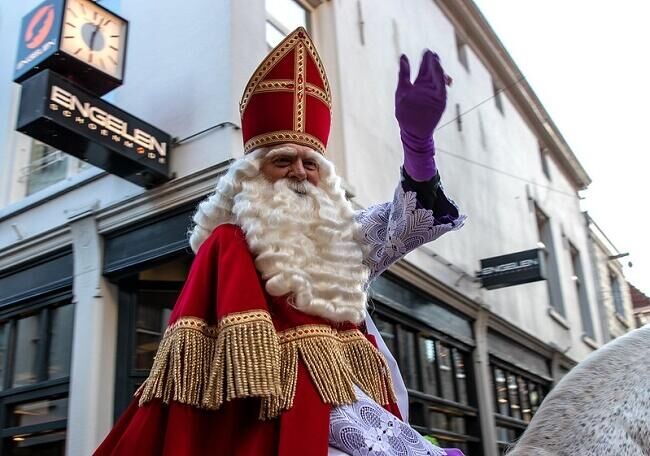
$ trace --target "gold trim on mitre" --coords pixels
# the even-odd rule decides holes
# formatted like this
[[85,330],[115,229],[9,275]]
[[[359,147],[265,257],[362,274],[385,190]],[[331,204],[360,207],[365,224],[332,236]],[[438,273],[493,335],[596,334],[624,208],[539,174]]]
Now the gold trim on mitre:
[[247,141],[244,146],[245,153],[257,148],[285,143],[295,143],[310,147],[323,155],[324,155],[325,147],[323,143],[315,137],[307,133],[300,133],[290,130],[284,130],[280,131],[276,131],[256,136]]
[[242,115],[251,97],[256,91],[260,83],[282,58],[298,45],[302,45],[312,58],[316,65],[324,85],[325,90],[318,89],[319,92],[307,90],[307,94],[314,96],[322,101],[329,107],[331,107],[331,95],[330,86],[320,57],[307,31],[303,27],[299,27],[281,41],[258,66],[249,80],[244,91],[240,104],[240,113]]
[[[330,112],[332,107],[330,86],[320,57],[307,31],[302,27],[298,27],[278,44],[259,65],[247,83],[240,104],[240,115],[243,117],[251,99],[256,94],[274,92],[287,92],[293,94],[293,121],[292,130],[272,131],[253,137],[244,143],[244,152],[249,154],[254,148],[279,144],[283,142],[292,142],[308,146],[325,155],[325,148],[323,142],[305,131],[307,124],[306,114],[307,96],[315,99],[324,104]],[[292,51],[294,51],[294,68],[293,79],[266,79],[267,75]],[[323,88],[321,88],[312,81],[307,81],[307,67],[310,57],[316,66]]]

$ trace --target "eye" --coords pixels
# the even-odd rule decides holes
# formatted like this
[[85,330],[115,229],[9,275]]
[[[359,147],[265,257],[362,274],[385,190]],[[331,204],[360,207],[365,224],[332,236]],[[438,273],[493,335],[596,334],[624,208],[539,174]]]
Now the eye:
[[319,168],[319,166],[317,162],[313,160],[304,160],[303,163],[304,168],[308,170],[318,170]]
[[277,166],[278,167],[286,167],[290,165],[292,161],[291,158],[287,157],[277,157],[272,160],[273,165]]

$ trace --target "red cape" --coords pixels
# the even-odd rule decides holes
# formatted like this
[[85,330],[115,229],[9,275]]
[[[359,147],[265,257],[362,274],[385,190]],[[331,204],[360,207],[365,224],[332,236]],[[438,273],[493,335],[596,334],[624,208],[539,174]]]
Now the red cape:
[[327,456],[330,407],[355,402],[354,384],[358,386],[376,401],[398,416],[389,371],[371,335],[365,335],[353,324],[334,325],[325,319],[304,314],[288,304],[285,298],[274,298],[266,294],[241,229],[233,225],[220,225],[200,248],[172,314],[149,377],[123,415],[98,449],[95,455],[167,455],[302,456],[306,455]]

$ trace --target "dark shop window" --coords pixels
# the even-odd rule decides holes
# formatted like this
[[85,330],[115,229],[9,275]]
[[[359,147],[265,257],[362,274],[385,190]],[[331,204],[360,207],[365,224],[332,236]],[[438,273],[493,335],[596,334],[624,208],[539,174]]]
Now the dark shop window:
[[140,272],[132,276],[123,279],[118,282],[119,292],[119,324],[116,381],[115,420],[119,417],[133,399],[133,395],[148,376],[161,340],[167,327],[170,315],[186,279],[192,257],[184,255],[177,259]]
[[74,315],[74,306],[71,302],[71,292],[63,292],[40,299],[36,302],[23,303],[9,307],[0,313],[0,418],[2,443],[0,447],[0,455],[30,456],[35,455],[56,456],[65,454],[65,445],[68,409],[68,398]]
[[478,455],[482,454],[475,394],[475,385],[471,370],[471,359],[470,348],[443,335],[439,335],[408,321],[398,314],[391,312],[383,313],[382,308],[378,307],[373,319],[386,343],[398,363],[409,392],[411,425],[421,433],[435,437],[442,447],[454,447],[462,449],[467,454]]
[[495,415],[497,430],[497,441],[500,454],[504,454],[511,444],[521,436],[545,397],[549,393],[550,386],[547,381],[503,363],[493,358],[491,365],[494,395],[496,402]]

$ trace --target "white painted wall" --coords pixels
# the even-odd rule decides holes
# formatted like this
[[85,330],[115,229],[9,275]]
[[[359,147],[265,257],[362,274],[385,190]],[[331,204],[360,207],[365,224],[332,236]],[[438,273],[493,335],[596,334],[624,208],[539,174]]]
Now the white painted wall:
[[[494,312],[545,341],[553,342],[579,360],[593,350],[581,341],[582,331],[578,302],[571,280],[571,267],[568,239],[580,250],[593,317],[597,318],[596,301],[584,222],[574,186],[551,160],[551,182],[544,177],[538,153],[538,142],[530,127],[507,98],[503,97],[504,115],[498,111],[492,100],[462,118],[462,133],[453,123],[437,131],[434,136],[438,152],[436,157],[446,191],[469,217],[467,224],[460,232],[450,234],[431,245],[430,249],[472,275],[479,267],[479,259],[536,247],[538,239],[532,199],[550,216],[569,330],[548,316],[548,296],[544,282],[490,291],[479,290],[475,284],[461,278],[458,286],[465,294],[484,300]],[[461,113],[492,96],[492,81],[489,73],[475,54],[469,50],[469,73],[457,59],[453,26],[433,1],[421,0],[382,2],[380,9],[373,1],[361,0],[366,45],[361,44],[357,1],[334,0],[320,7],[316,17],[325,16],[322,9],[334,9],[337,35],[334,39],[341,43],[338,56],[341,70],[340,91],[334,94],[334,103],[343,103],[346,177],[355,188],[357,201],[365,205],[390,198],[403,156],[393,112],[393,100],[398,68],[398,56],[403,52],[409,56],[414,79],[424,49],[429,47],[439,54],[445,70],[455,81],[449,92],[448,106],[440,126],[455,118],[455,104],[460,103]],[[415,263],[453,286],[459,274],[439,271],[443,268],[425,252],[416,252],[408,258]],[[498,173],[464,160],[478,162],[502,172]],[[485,133],[482,141],[480,122]],[[547,185],[559,191],[549,191]]]
[[[486,302],[494,312],[548,342],[552,341],[578,360],[592,350],[583,343],[579,310],[570,279],[570,259],[562,233],[580,250],[594,318],[596,301],[583,218],[573,186],[556,166],[551,162],[552,182],[548,182],[541,170],[535,135],[506,97],[503,116],[491,100],[463,118],[461,133],[453,123],[436,132],[437,160],[447,192],[470,217],[466,227],[409,256],[409,260],[469,296]],[[365,205],[388,199],[398,179],[402,153],[393,112],[393,98],[399,53],[404,52],[410,57],[415,77],[423,48],[430,47],[440,54],[445,69],[455,79],[442,125],[454,118],[456,102],[464,112],[492,95],[491,77],[476,55],[469,51],[469,73],[457,61],[453,26],[431,0],[406,0],[377,3],[361,0],[366,45],[361,44],[356,0],[332,0],[315,9],[312,30],[332,80],[334,111],[330,156],[355,191],[357,203]],[[266,52],[264,0],[220,1],[197,0],[185,8],[171,0],[159,0],[154,9],[146,2],[123,2],[120,13],[130,21],[129,40],[125,84],[115,91],[114,104],[180,138],[226,120],[239,124],[238,101],[249,76]],[[117,177],[107,175],[60,196],[50,189],[51,200],[12,217],[12,211],[40,199],[40,195],[7,207],[9,174],[14,160],[16,92],[10,72],[16,47],[4,45],[0,58],[0,120],[5,126],[0,132],[0,251],[18,240],[16,232],[5,228],[15,223],[24,237],[32,237],[67,223],[67,214],[96,203],[98,210],[140,193],[144,190]],[[569,331],[550,318],[544,282],[486,292],[432,258],[431,250],[471,275],[479,268],[478,259],[534,247],[538,240],[531,197],[551,217]],[[171,170],[181,177],[241,154],[241,132],[226,128],[203,136],[172,151]],[[20,19],[38,0],[0,5],[4,26],[0,28],[0,43],[16,43]],[[508,174],[500,174],[463,160],[475,161]],[[60,189],[75,183],[61,182]],[[543,186],[551,186],[560,191],[550,191]],[[536,186],[511,176],[541,185]]]

